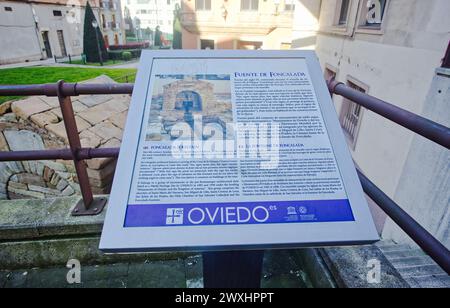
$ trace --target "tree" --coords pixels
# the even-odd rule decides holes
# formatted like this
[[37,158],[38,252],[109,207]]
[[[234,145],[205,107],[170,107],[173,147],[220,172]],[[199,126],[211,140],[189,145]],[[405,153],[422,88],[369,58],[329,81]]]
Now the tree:
[[161,47],[162,45],[162,31],[161,33],[160,28],[158,25],[155,30],[154,45],[155,46]]
[[182,27],[180,19],[180,11],[181,11],[180,7],[177,3],[175,9],[174,13],[173,32],[173,41],[172,45],[173,49],[182,49]]
[[[100,62],[99,51],[99,45],[103,61],[106,61],[108,56],[103,36],[100,30],[101,24],[98,23],[90,5],[87,1],[86,6],[84,24],[83,52],[86,56],[87,62]],[[98,26],[94,28],[93,24],[94,20]]]

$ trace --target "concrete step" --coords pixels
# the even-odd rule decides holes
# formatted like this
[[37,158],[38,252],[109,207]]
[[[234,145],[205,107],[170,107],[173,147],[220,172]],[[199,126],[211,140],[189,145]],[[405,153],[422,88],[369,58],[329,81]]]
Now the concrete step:
[[388,258],[393,265],[398,269],[407,267],[424,266],[431,265],[435,265],[435,263],[429,256],[425,255],[421,256],[417,256],[400,258]]
[[385,252],[383,252],[386,257],[390,260],[392,261],[398,259],[413,257],[419,257],[427,255],[421,250],[419,249],[410,249],[408,250],[400,250]]
[[100,236],[106,211],[97,216],[73,217],[71,211],[81,197],[71,197],[67,198],[2,201],[0,207],[0,269],[15,269],[22,268],[47,267],[65,265],[69,259],[77,259],[84,265],[93,264],[116,263],[135,261],[143,261],[147,260],[154,261],[164,261],[187,257],[192,254],[176,253],[121,254],[107,255],[98,250]]
[[405,278],[427,276],[446,275],[446,273],[437,265],[424,265],[420,266],[416,266],[406,267],[397,268],[398,272]]
[[430,275],[419,277],[411,277],[406,279],[409,284],[410,284],[412,288],[450,288],[450,276],[446,275]]
[[[25,287],[32,288],[48,287],[53,288],[134,288],[139,287],[184,288],[200,288],[204,286],[203,279],[202,259],[201,255],[194,255],[189,257],[163,261],[125,262],[110,264],[81,265],[81,284],[69,284],[66,279],[69,269],[64,266],[56,266],[48,268],[39,268],[11,270],[0,270],[0,288],[21,288]],[[280,288],[284,287],[297,288],[304,288],[310,286],[304,273],[296,268],[289,251],[281,250],[267,252],[264,257],[263,268],[263,274],[261,278],[261,288]]]

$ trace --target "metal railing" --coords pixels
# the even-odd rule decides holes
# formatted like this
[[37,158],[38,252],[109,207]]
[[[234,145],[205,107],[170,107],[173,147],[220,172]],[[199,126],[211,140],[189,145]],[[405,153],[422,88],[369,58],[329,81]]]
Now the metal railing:
[[[95,215],[101,212],[105,204],[106,200],[93,197],[88,178],[84,160],[103,157],[118,157],[120,148],[104,148],[98,149],[81,147],[80,141],[71,102],[70,96],[104,94],[132,94],[134,84],[71,84],[60,81],[56,84],[34,85],[0,85],[0,96],[19,96],[42,95],[58,97],[69,142],[70,149],[28,151],[0,152],[0,161],[48,160],[53,159],[74,160],[78,180],[82,194],[82,198],[73,211],[72,215]],[[330,93],[338,94],[376,113],[449,149],[450,145],[450,129],[446,127],[366,94],[362,93],[334,80],[330,80],[328,84]],[[385,194],[362,173],[358,171],[359,178],[366,194],[375,201],[382,210],[405,232],[439,265],[450,275],[450,251],[391,199]]]

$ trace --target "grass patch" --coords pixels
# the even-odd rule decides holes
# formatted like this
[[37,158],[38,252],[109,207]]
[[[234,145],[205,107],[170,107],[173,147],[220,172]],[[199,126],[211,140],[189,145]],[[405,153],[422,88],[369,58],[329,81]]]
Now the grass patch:
[[[117,60],[108,60],[103,62],[103,64],[104,66],[117,65],[123,64],[136,61],[138,59],[134,59],[134,61],[130,60],[131,61]],[[72,62],[64,62],[65,64],[84,65],[93,66],[97,66],[101,67],[100,63],[96,62],[92,63],[91,62],[87,62],[86,64],[81,60],[72,60]]]
[[[63,79],[67,82],[77,82],[95,78],[96,77],[103,74],[108,76],[117,82],[126,82],[124,76],[129,76],[128,82],[134,82],[134,78],[136,73],[136,69],[122,69],[92,68],[68,67],[26,67],[24,68],[0,69],[0,85],[14,85],[37,84],[53,83]],[[20,97],[8,97],[0,96],[0,104],[6,101],[19,98]]]

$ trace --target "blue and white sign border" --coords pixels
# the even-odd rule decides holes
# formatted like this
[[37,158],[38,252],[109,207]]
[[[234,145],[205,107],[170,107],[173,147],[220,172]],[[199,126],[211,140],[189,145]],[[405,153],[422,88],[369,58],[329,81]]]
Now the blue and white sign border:
[[[191,251],[282,248],[297,247],[365,244],[376,242],[379,238],[343,134],[317,58],[314,52],[309,51],[180,51],[144,51],[142,55],[117,165],[100,244],[100,249],[105,252]],[[146,102],[148,90],[151,85],[152,64],[156,58],[224,58],[229,59],[256,58],[267,59],[300,58],[306,60],[310,76],[336,158],[351,209],[352,218],[345,221],[322,221],[295,223],[239,224],[188,225],[168,224],[155,225],[151,227],[127,227],[124,222],[127,218],[129,189],[133,174],[130,162],[135,161],[142,123],[145,105],[139,102]],[[162,210],[166,212],[169,208],[176,211],[174,219],[184,212],[184,206],[173,205]],[[300,212],[308,208],[300,206]]]

